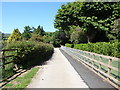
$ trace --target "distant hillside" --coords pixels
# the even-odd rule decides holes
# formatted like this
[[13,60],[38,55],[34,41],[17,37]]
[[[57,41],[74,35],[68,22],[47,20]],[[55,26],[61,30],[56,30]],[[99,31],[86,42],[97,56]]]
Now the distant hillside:
[[2,38],[3,40],[7,40],[10,35],[11,34],[6,33],[2,33]]

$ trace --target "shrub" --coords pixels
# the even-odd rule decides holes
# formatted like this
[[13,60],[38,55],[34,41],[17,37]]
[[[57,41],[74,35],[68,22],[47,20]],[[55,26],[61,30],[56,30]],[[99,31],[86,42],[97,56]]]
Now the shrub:
[[33,41],[42,42],[43,41],[43,37],[39,35],[35,34],[33,34],[31,38],[28,40]]
[[[120,47],[119,49],[120,45],[120,42],[116,41],[117,42],[111,42],[113,43],[107,42],[100,42],[94,43],[80,44],[74,44],[74,48],[77,49],[78,49],[82,50],[96,53],[110,56],[117,57],[119,58],[120,56]],[[64,46],[69,47],[73,46],[71,45],[73,44],[67,44]]]
[[18,66],[23,68],[27,68],[40,63],[46,60],[52,55],[53,51],[53,47],[52,45],[40,42],[26,41],[16,41],[18,42],[8,44],[5,48],[8,49],[18,49],[17,55],[18,56],[14,57],[14,63],[18,65]]
[[73,48],[74,46],[74,44],[65,44],[66,48],[67,47]]

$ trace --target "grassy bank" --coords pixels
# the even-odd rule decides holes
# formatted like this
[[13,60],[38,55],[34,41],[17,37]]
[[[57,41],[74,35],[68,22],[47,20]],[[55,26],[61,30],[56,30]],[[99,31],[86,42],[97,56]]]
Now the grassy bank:
[[13,80],[9,83],[4,86],[4,88],[24,88],[30,83],[32,79],[35,75],[39,69],[38,67],[35,67],[33,68],[24,75],[22,76],[20,76]]

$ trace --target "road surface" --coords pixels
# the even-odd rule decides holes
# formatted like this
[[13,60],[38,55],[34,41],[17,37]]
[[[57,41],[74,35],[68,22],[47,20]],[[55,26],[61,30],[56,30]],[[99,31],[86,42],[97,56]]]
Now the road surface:
[[41,71],[41,68],[33,79],[31,83],[26,87],[29,88],[89,88],[88,86],[81,77],[76,71],[73,67],[69,62],[65,56],[60,52],[59,48],[55,48],[54,51],[54,53],[52,57],[47,63],[45,66],[44,64]]
[[47,61],[45,65],[41,66],[41,67],[36,75],[33,79],[31,83],[26,87],[29,88],[86,88],[86,89],[90,88],[99,89],[97,88],[108,90],[116,90],[115,88],[106,81],[104,80],[93,72],[87,68],[79,62],[77,61],[67,54],[62,50],[58,48],[55,48],[54,51],[54,53],[52,57],[49,61]]
[[115,90],[115,88],[106,81],[104,80],[96,74],[90,70],[82,64],[73,58],[62,50],[60,48],[60,50],[62,53],[67,59],[78,73],[88,86],[90,88],[101,88],[105,89],[104,88],[109,89],[112,90],[110,89]]

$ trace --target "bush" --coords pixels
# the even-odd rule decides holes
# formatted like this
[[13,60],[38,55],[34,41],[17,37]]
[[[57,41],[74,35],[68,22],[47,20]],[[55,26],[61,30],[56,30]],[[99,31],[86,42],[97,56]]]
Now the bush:
[[33,34],[31,38],[28,40],[33,41],[42,42],[43,41],[43,37],[39,35],[35,34]]
[[66,48],[67,47],[73,48],[74,46],[74,44],[65,44]]
[[18,42],[8,44],[5,48],[8,49],[18,49],[17,55],[18,56],[14,57],[14,63],[18,65],[19,67],[26,68],[39,64],[42,62],[43,62],[49,58],[50,58],[51,54],[52,56],[53,51],[53,47],[52,45],[40,42],[26,41],[16,41]]
[[[117,42],[111,42],[113,43],[107,42],[100,42],[94,43],[80,44],[74,44],[74,47],[73,48],[82,50],[96,53],[106,55],[120,58],[120,47],[119,49],[120,45],[120,42],[116,41]],[[64,46],[69,47],[73,46],[71,45],[73,44],[67,44]]]

